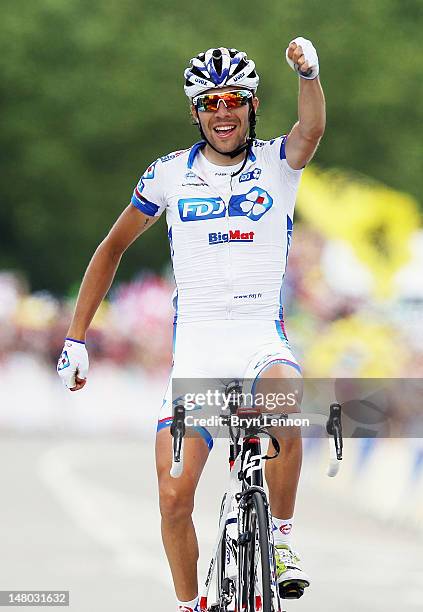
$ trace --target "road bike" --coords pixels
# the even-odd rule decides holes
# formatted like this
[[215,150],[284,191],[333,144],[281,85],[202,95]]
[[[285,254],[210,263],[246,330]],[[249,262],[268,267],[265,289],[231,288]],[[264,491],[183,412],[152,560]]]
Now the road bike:
[[[241,382],[234,380],[226,386],[228,414],[221,417],[222,424],[228,428],[230,477],[228,487],[222,501],[217,536],[205,582],[200,592],[200,612],[283,612],[283,602],[287,599],[297,599],[302,596],[306,585],[298,581],[292,581],[279,585],[277,579],[271,512],[264,484],[263,471],[264,461],[274,460],[280,452],[280,443],[267,427],[268,415],[249,410],[242,410],[239,399],[242,391]],[[317,414],[289,414],[272,415],[281,426],[290,425],[290,417],[296,416],[307,420],[308,424],[317,425],[325,429],[328,436],[330,457],[328,476],[335,476],[338,471],[343,451],[341,406],[335,403],[330,406],[329,416]],[[179,477],[183,470],[183,443],[186,432],[186,407],[180,403],[174,407],[171,431],[173,438],[173,457],[171,476]],[[263,436],[268,437],[273,444],[274,454],[262,454],[261,440]],[[213,596],[210,588],[213,582],[215,587]]]

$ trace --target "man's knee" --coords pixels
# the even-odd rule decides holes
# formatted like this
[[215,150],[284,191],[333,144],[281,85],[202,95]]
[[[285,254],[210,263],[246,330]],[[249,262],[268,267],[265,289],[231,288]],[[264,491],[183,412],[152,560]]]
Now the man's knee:
[[[294,434],[295,433],[288,434],[285,432],[277,432],[277,435],[273,432],[276,437],[279,441],[280,449],[279,453],[281,457],[296,456],[302,456],[302,439],[300,433]],[[271,442],[269,444],[269,450],[272,453],[277,452]]]
[[163,519],[170,519],[175,521],[190,517],[193,511],[194,505],[194,491],[184,489],[176,486],[171,482],[167,482],[160,485],[160,492],[159,496],[160,504],[160,511]]

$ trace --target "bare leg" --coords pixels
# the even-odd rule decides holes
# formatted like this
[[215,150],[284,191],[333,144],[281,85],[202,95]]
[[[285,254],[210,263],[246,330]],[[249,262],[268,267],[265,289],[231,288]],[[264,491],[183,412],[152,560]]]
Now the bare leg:
[[296,496],[302,461],[302,446],[300,438],[293,438],[281,440],[281,451],[279,455],[276,459],[266,462],[265,474],[269,490],[270,505],[273,516],[282,519],[286,519],[292,517],[294,512]]
[[168,427],[157,433],[156,444],[156,463],[159,487],[160,507],[162,519],[162,538],[172,575],[177,598],[181,601],[189,601],[195,598],[198,593],[197,568],[198,554],[198,545],[195,531],[191,516],[194,505],[194,494],[209,452],[205,442],[201,437],[185,438],[184,461],[184,471],[180,479],[173,479],[169,473],[172,461],[172,438]]
[[[281,449],[277,458],[266,462],[265,471],[266,480],[269,488],[270,503],[272,515],[280,519],[291,518],[294,513],[296,496],[302,461],[302,442],[299,429],[291,428],[288,434],[273,427],[272,432],[280,443]],[[282,392],[286,394],[293,390],[294,386],[301,392],[301,375],[293,368],[282,364],[275,364],[264,372],[256,390],[265,393],[278,393]],[[282,407],[278,412],[298,412],[302,393],[298,392],[298,405]],[[274,450],[271,442],[269,451]]]

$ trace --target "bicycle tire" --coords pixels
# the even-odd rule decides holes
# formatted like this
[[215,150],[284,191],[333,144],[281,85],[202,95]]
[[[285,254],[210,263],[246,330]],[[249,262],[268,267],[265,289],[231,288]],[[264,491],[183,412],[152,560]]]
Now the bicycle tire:
[[[258,608],[262,612],[272,612],[272,600],[270,554],[268,522],[268,513],[261,493],[255,491],[251,496],[244,514],[243,525],[243,532],[249,534],[246,542],[239,545],[238,570],[238,596],[240,603],[240,609],[250,612],[255,612]],[[261,599],[260,605],[257,606],[256,584],[259,579],[261,587],[259,595]],[[258,552],[261,557],[258,559]]]
[[[217,565],[216,569],[217,573],[216,580],[216,594],[218,599],[221,594],[222,584],[225,577],[226,571],[226,526],[223,532],[221,541],[218,549],[217,556]],[[220,524],[223,512],[223,508],[226,500],[226,493],[222,499],[220,512],[219,523]]]
[[[228,578],[227,573],[227,556],[228,552],[227,545],[227,527],[225,525],[217,552],[216,559],[216,604],[209,609],[218,612],[227,612],[228,608],[224,600],[225,597],[231,599],[230,592],[231,594],[233,581]],[[222,500],[219,521],[219,526],[222,519],[223,510],[226,500],[226,493]]]

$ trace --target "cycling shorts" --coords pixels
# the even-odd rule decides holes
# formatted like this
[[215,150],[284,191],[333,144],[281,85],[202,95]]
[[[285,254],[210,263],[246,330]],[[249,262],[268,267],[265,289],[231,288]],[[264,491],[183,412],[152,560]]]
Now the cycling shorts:
[[[235,379],[245,380],[254,386],[255,381],[271,366],[278,363],[293,367],[293,377],[301,373],[301,369],[290,348],[282,321],[250,320],[219,320],[180,323],[174,326],[173,367],[159,416],[157,432],[171,425],[173,412],[172,404],[175,400],[175,389],[181,381],[188,381],[192,379],[200,379],[215,389],[219,389],[223,392],[228,382]],[[215,433],[211,434],[208,428],[195,427],[211,450]]]

